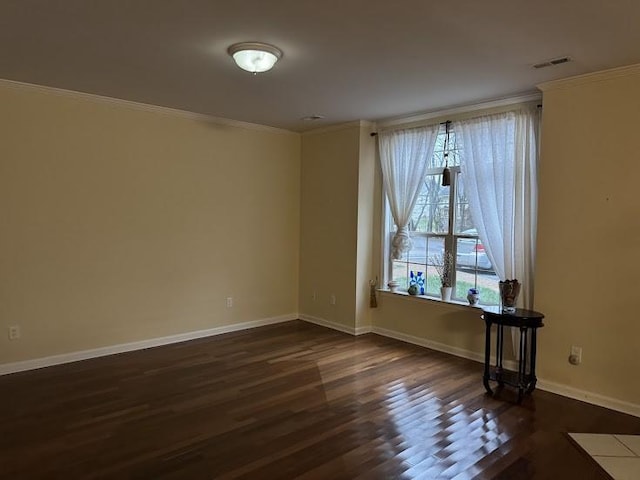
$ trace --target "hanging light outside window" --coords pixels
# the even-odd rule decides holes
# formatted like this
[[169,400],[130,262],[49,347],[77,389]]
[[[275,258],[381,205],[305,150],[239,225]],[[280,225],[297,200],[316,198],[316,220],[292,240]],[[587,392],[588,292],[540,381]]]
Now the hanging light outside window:
[[443,155],[445,163],[444,169],[442,173],[442,186],[451,186],[451,171],[448,165],[449,157],[449,153],[450,131],[451,121],[445,121],[446,134]]

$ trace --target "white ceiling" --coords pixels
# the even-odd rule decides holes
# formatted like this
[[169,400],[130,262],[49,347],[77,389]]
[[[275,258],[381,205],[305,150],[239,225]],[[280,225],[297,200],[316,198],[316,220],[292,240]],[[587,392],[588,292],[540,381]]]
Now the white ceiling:
[[[424,0],[247,0],[239,1],[183,0],[1,0],[0,5],[0,78],[68,89],[299,131],[360,119],[375,120],[442,109],[535,91],[535,84],[545,81],[640,62],[640,0],[454,0],[449,2]],[[230,44],[243,41],[263,41],[282,48],[284,56],[271,72],[254,76],[237,68],[225,51]],[[574,62],[541,70],[532,69],[531,64],[563,55],[573,56]],[[325,120],[310,122],[300,118],[315,114],[325,115]]]

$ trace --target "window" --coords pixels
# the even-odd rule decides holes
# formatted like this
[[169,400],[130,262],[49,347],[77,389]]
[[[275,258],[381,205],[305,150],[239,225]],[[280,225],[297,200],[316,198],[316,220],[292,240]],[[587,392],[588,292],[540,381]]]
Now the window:
[[[410,271],[423,272],[426,278],[425,287],[425,295],[440,297],[440,282],[434,266],[438,257],[442,257],[446,252],[450,252],[455,263],[452,296],[454,300],[465,301],[469,288],[477,288],[480,292],[480,303],[485,304],[499,304],[498,279],[479,239],[471,218],[468,202],[465,195],[464,181],[460,173],[460,157],[463,153],[461,143],[456,140],[455,129],[450,132],[449,159],[449,166],[451,170],[451,186],[441,187],[444,164],[444,150],[445,130],[443,126],[438,134],[432,158],[427,159],[428,169],[422,184],[418,200],[412,212],[409,228],[413,244],[412,249],[397,260],[389,260],[387,276],[389,280],[397,280],[400,289],[407,289],[410,275]],[[387,246],[391,243],[396,227],[387,206],[385,237]]]

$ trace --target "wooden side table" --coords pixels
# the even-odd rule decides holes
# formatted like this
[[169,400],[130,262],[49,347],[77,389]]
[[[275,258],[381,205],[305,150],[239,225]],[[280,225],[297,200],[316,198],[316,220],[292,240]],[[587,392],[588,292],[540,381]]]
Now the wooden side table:
[[[512,313],[503,312],[499,307],[490,307],[483,309],[482,317],[486,324],[485,347],[485,358],[483,382],[488,394],[494,394],[490,386],[490,381],[496,381],[500,387],[506,384],[518,388],[518,403],[522,400],[524,393],[530,393],[534,390],[537,380],[535,373],[537,340],[537,329],[544,326],[542,322],[544,317],[542,313],[530,310],[518,309]],[[518,362],[518,372],[503,368],[504,331],[504,326],[520,328],[520,358]],[[491,344],[491,328],[494,323],[497,327],[496,336],[496,364],[493,368],[490,364]],[[530,349],[528,339],[530,333]]]

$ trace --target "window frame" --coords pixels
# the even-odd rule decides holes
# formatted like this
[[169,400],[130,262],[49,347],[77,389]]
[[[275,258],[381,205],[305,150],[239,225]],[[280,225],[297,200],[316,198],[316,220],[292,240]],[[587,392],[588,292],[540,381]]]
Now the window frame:
[[[449,166],[451,173],[451,182],[448,197],[448,233],[432,233],[412,231],[411,238],[420,237],[425,238],[425,242],[429,242],[429,238],[442,238],[445,252],[450,251],[454,260],[454,267],[452,273],[452,303],[466,302],[466,291],[461,298],[456,296],[458,273],[459,268],[457,254],[459,239],[468,239],[480,242],[479,235],[455,233],[456,211],[456,199],[460,181],[461,169],[459,165]],[[390,254],[390,246],[395,230],[387,196],[383,195],[383,220],[382,224],[383,244],[383,276],[385,283],[392,279],[393,261]],[[476,263],[475,268],[470,269],[474,276],[474,288],[478,288],[478,274],[483,270],[478,268],[476,255]],[[426,170],[425,176],[442,174],[443,167],[433,167]],[[440,296],[425,292],[425,297],[440,300]],[[425,267],[432,266],[428,256],[425,260]],[[407,260],[407,263],[415,263]]]

